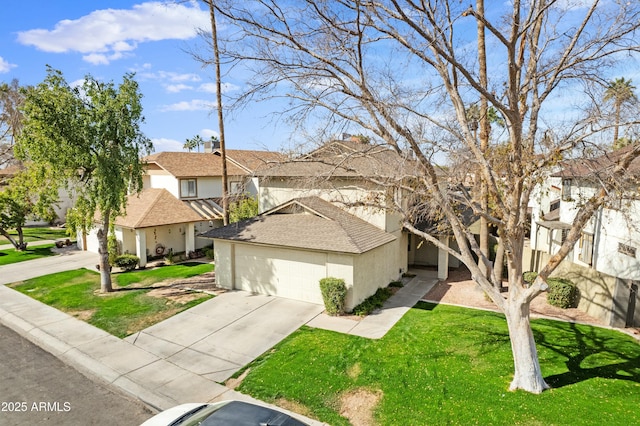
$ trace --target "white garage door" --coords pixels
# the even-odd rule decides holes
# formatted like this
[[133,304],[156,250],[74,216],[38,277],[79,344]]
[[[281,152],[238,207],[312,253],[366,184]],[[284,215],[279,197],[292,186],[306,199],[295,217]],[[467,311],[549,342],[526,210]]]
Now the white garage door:
[[253,292],[300,300],[319,304],[323,303],[319,287],[319,279],[326,277],[326,254],[320,253],[272,248],[238,244],[235,248],[235,288]]

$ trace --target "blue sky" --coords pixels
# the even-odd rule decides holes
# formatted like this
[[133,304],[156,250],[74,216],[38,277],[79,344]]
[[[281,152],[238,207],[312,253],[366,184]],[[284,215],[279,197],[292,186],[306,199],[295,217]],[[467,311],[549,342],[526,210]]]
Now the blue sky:
[[[9,82],[16,77],[22,85],[36,85],[45,78],[47,64],[62,71],[69,83],[80,80],[87,74],[103,80],[113,80],[117,84],[125,73],[134,71],[143,96],[144,113],[146,120],[143,129],[146,135],[154,141],[156,151],[181,150],[185,139],[199,134],[206,138],[217,133],[217,116],[210,106],[215,103],[215,76],[212,68],[205,69],[185,51],[205,47],[196,33],[198,28],[210,28],[208,11],[198,2],[175,4],[160,1],[128,0],[45,0],[13,1],[3,7],[0,20],[0,81]],[[225,122],[227,147],[239,149],[278,149],[284,145],[290,130],[269,120],[265,105],[253,107],[229,117]],[[224,78],[223,92],[238,90],[243,83],[228,76]]]

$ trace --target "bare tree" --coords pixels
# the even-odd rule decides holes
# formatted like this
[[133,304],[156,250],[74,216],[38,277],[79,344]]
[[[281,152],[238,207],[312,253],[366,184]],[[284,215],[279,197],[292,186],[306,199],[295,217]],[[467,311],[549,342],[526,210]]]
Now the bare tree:
[[5,165],[14,161],[13,150],[14,143],[22,128],[22,115],[20,108],[24,101],[24,95],[17,79],[13,79],[10,84],[4,83],[0,84],[0,167]]
[[[234,26],[232,37],[236,42],[228,54],[234,53],[254,70],[244,102],[281,96],[289,101],[283,112],[295,121],[323,118],[328,125],[347,122],[379,138],[399,153],[410,149],[421,168],[411,180],[395,183],[397,191],[411,191],[415,202],[408,207],[398,203],[394,207],[405,215],[404,227],[456,257],[470,269],[473,278],[505,314],[511,340],[515,371],[510,388],[539,393],[548,387],[542,375],[530,323],[530,302],[547,288],[546,279],[577,242],[582,228],[595,211],[613,195],[608,189],[640,152],[638,143],[621,156],[606,178],[600,180],[600,191],[582,204],[565,242],[529,287],[522,279],[527,207],[534,187],[542,177],[541,172],[584,143],[596,141],[610,127],[591,115],[591,98],[578,96],[584,88],[603,83],[601,75],[615,64],[621,53],[637,54],[639,47],[640,6],[635,2],[571,2],[547,0],[515,1],[500,5],[499,13],[460,5],[460,1],[366,0],[303,0],[292,2],[257,0],[248,4],[229,1],[216,3],[217,11]],[[505,298],[499,291],[499,276],[487,256],[466,227],[460,212],[461,204],[497,228],[504,246],[508,273],[508,292]],[[488,203],[466,189],[454,175],[445,186],[433,161],[439,153],[453,151],[462,145],[479,179],[485,183]],[[465,107],[480,99],[496,111],[506,126],[505,139],[500,146],[482,147],[474,136]],[[441,216],[446,219],[459,248],[455,250],[442,242],[436,233],[416,227],[414,219],[431,206],[438,206]],[[550,104],[564,89],[573,95],[558,112]],[[484,59],[477,59],[476,47],[481,39],[487,43],[486,74],[481,70]],[[545,130],[553,130],[554,140],[544,137]]]

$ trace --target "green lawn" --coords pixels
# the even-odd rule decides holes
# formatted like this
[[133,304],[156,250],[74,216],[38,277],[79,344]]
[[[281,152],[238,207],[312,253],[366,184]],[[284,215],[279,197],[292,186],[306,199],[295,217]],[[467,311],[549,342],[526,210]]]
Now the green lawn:
[[43,257],[55,255],[55,253],[50,250],[55,245],[51,244],[46,244],[46,245],[27,247],[27,249],[23,251],[17,251],[13,249],[0,250],[0,266],[20,262],[31,260]]
[[627,335],[607,329],[548,320],[532,321],[543,372],[552,389],[540,395],[508,391],[513,365],[505,321],[500,314],[450,306],[421,303],[410,310],[382,340],[371,340],[328,331],[304,327],[250,365],[251,369],[238,390],[269,402],[289,403],[308,410],[308,414],[332,425],[349,425],[348,421],[338,413],[341,395],[359,388],[383,394],[374,414],[378,425],[618,425],[640,424],[640,344]]
[[[66,234],[66,229],[62,228],[36,227],[29,227],[27,228],[23,228],[24,242],[32,242],[48,240],[66,239],[70,237]],[[11,243],[4,237],[0,235],[0,245],[9,244]],[[17,238],[17,232],[13,230],[8,233]]]
[[[213,297],[203,293],[194,294],[195,299],[183,303],[147,295],[150,289],[138,289],[134,290],[124,289],[107,294],[99,294],[100,281],[98,273],[84,269],[76,270],[48,275],[25,281],[11,287],[44,303],[82,319],[118,337],[123,337],[141,330]],[[165,277],[180,278],[214,270],[211,264],[191,263],[159,268]],[[113,275],[118,280],[135,273],[141,279],[145,279],[146,275],[156,274],[155,270],[146,270]]]

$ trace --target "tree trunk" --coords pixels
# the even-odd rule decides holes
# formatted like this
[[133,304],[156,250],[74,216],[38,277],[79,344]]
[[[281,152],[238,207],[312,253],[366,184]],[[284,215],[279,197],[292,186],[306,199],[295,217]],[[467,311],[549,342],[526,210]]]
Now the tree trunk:
[[[477,23],[479,75],[479,83],[484,87],[488,86],[487,68],[486,59],[485,26],[482,20],[478,19]],[[489,130],[488,103],[485,96],[480,96],[480,115],[479,119],[480,139],[480,149],[483,154],[487,152],[489,144]],[[489,223],[483,215],[480,220],[480,231],[479,240],[480,250],[485,257],[489,258],[490,251],[489,244]],[[480,172],[481,179],[480,183],[481,187],[481,208],[483,212],[488,212],[488,186],[484,176]],[[478,14],[484,17],[484,0],[477,0],[476,5]],[[479,266],[484,276],[489,279],[490,271],[480,259]]]
[[111,266],[109,263],[108,240],[108,230],[109,226],[108,222],[105,222],[102,227],[98,230],[97,235],[99,246],[99,255],[100,281],[101,285],[100,289],[101,293],[113,292],[111,277]]
[[229,211],[228,188],[228,177],[226,157],[226,145],[223,114],[223,106],[221,92],[221,77],[220,62],[215,14],[214,0],[209,0],[208,3],[210,11],[210,21],[212,29],[212,42],[214,53],[214,57],[216,77],[216,93],[218,121],[220,136],[220,148],[222,164],[222,196],[223,224],[225,226],[229,224]]
[[525,302],[512,300],[505,306],[505,314],[508,326],[514,362],[514,376],[509,388],[511,392],[519,389],[536,394],[538,394],[549,388],[542,375],[537,353],[536,346],[530,324],[530,302]]

